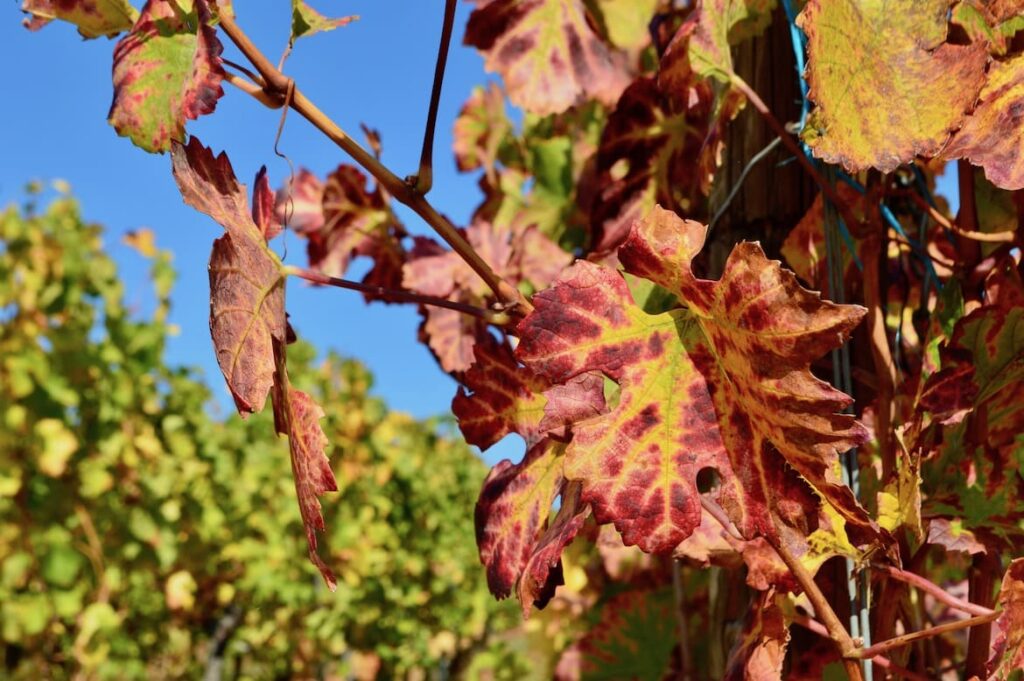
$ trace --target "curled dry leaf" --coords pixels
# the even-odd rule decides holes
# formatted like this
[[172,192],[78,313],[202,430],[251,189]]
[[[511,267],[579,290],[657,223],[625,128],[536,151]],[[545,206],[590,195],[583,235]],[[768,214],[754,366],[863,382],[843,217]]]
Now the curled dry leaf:
[[263,233],[253,220],[244,186],[239,184],[227,156],[223,153],[216,157],[193,136],[187,146],[173,143],[171,156],[174,176],[185,203],[215,219],[228,233],[215,241],[210,263],[211,307],[210,327],[218,361],[241,415],[261,411],[275,376],[274,342],[285,341],[284,278],[278,258],[267,246]]
[[576,262],[552,288],[534,296],[535,310],[520,323],[519,360],[557,384],[586,372],[600,371],[620,384],[620,403],[606,414],[576,424],[565,458],[565,478],[582,481],[584,502],[592,505],[598,522],[613,522],[626,541],[650,552],[669,552],[699,526],[702,514],[695,478],[704,468],[714,469],[722,479],[721,504],[745,538],[778,536],[773,514],[792,520],[817,517],[818,503],[805,481],[849,524],[873,536],[876,529],[838,476],[838,454],[867,439],[867,431],[851,417],[839,413],[851,399],[811,375],[809,362],[839,345],[865,314],[863,308],[831,304],[799,286],[793,275],[765,257],[756,244],[740,244],[733,250],[720,281],[697,280],[689,265],[703,244],[706,229],[697,223],[683,221],[660,208],[636,225],[618,255],[628,271],[665,287],[688,306],[657,315],[646,314],[634,303],[623,277],[609,268],[586,262]]
[[114,51],[113,77],[114,95],[108,119],[119,135],[129,137],[135,145],[149,152],[163,152],[170,149],[172,141],[183,142],[185,121],[213,112],[223,92],[221,83],[225,75],[221,60],[222,46],[212,26],[207,0],[195,0],[186,4],[185,11],[169,0],[149,0],[131,31],[119,41]]
[[293,474],[300,511],[306,534],[310,560],[317,567],[331,591],[336,590],[336,580],[332,572],[318,554],[316,533],[325,529],[318,496],[329,491],[337,491],[337,484],[325,451],[328,441],[319,423],[324,415],[323,409],[306,393],[291,387],[286,380],[276,382],[274,394],[275,418],[279,432],[288,435]]
[[989,679],[993,681],[1008,681],[1016,676],[1024,666],[1024,558],[1018,558],[1011,562],[1004,576],[997,603],[1001,613],[994,626],[996,636],[992,647],[993,655],[988,664]]

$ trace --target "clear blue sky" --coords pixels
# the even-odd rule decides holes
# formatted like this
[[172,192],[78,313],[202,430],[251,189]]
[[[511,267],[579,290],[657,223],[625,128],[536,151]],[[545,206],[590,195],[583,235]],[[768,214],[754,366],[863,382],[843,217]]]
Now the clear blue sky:
[[[70,182],[87,218],[107,226],[108,244],[128,284],[129,302],[147,306],[146,262],[119,242],[123,232],[145,226],[155,230],[158,244],[173,251],[180,278],[175,291],[172,319],[182,331],[169,345],[169,361],[202,368],[224,409],[231,404],[216,364],[208,333],[208,285],[206,267],[212,240],[222,229],[183,204],[172,179],[168,156],[147,154],[114,133],[105,120],[111,97],[111,56],[114,40],[83,41],[72,27],[57,21],[35,34],[24,30],[16,3],[8,3],[0,16],[0,51],[8,67],[4,104],[0,109],[4,137],[0,151],[0,206],[21,199],[26,180],[62,178]],[[360,14],[361,20],[339,30],[300,40],[286,69],[313,101],[358,139],[361,121],[382,132],[385,163],[401,176],[416,170],[443,7],[441,0],[314,0],[313,5],[328,15]],[[419,320],[413,307],[365,305],[358,293],[313,289],[296,282],[289,287],[288,308],[298,334],[322,349],[332,348],[366,362],[376,377],[376,391],[393,407],[422,417],[448,411],[455,386],[416,339]],[[474,85],[487,80],[479,54],[460,44],[471,3],[460,2],[439,118],[432,202],[458,224],[464,225],[480,198],[475,175],[457,174],[451,153],[451,127],[460,106]],[[228,85],[215,113],[189,125],[188,131],[216,150],[226,149],[241,180],[249,184],[260,165],[267,164],[274,187],[288,176],[288,166],[271,152],[280,112],[266,110]],[[289,36],[290,2],[238,3],[238,21],[268,55],[276,59]],[[282,149],[296,162],[323,176],[347,158],[303,120],[293,114],[282,138]],[[523,447],[514,435],[488,451],[486,459],[517,458]],[[413,233],[428,233],[428,228],[414,215],[399,206],[402,219]],[[287,240],[289,262],[303,263],[303,245],[292,235]],[[226,56],[243,62],[225,38]]]
[[[23,29],[17,4],[7,3],[0,17],[0,51],[9,67],[6,101],[0,111],[4,138],[0,151],[0,206],[20,199],[27,180],[61,178],[70,182],[87,218],[107,226],[107,243],[128,285],[129,301],[144,307],[149,303],[145,261],[119,242],[123,232],[145,226],[154,230],[159,246],[172,250],[180,277],[175,290],[172,320],[182,331],[169,345],[169,361],[201,367],[225,409],[230,403],[209,342],[207,263],[212,240],[222,231],[215,223],[184,205],[172,179],[168,155],[149,155],[116,135],[105,119],[111,100],[111,55],[115,42],[104,38],[84,42],[72,26],[56,21],[35,34]],[[361,121],[382,132],[385,163],[402,176],[416,171],[444,4],[438,0],[315,0],[311,4],[330,16],[358,14],[362,19],[338,30],[300,40],[286,68],[313,101],[359,140]],[[419,319],[413,306],[366,305],[358,293],[310,288],[295,281],[289,287],[288,308],[299,335],[322,349],[332,348],[365,362],[376,376],[376,391],[393,407],[423,417],[448,411],[455,387],[416,338]],[[479,54],[461,45],[462,32],[472,4],[460,2],[439,117],[432,202],[458,224],[465,224],[480,198],[475,176],[458,174],[450,151],[452,122],[472,87],[487,80]],[[257,168],[266,163],[274,187],[288,177],[288,166],[271,151],[280,113],[267,110],[228,85],[215,114],[191,123],[187,130],[213,149],[226,149],[240,179],[250,185]],[[289,37],[290,2],[238,3],[238,22],[275,61]],[[280,147],[296,162],[323,176],[347,157],[299,117],[290,117]],[[508,438],[488,452],[486,458],[517,457],[522,445]],[[303,264],[304,246],[292,235],[287,239],[288,261]],[[400,207],[402,219],[413,234],[430,231],[416,216]],[[244,62],[225,38],[225,56]]]

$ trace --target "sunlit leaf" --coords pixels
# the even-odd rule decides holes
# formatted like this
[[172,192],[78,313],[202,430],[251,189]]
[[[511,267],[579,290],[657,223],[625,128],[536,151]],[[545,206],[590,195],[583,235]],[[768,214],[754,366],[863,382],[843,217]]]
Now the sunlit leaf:
[[86,38],[95,38],[100,36],[113,37],[120,33],[131,29],[139,15],[138,11],[125,0],[25,0],[22,4],[22,11],[32,15],[24,21],[25,26],[31,30],[38,30],[53,20],[57,19],[69,22],[77,27],[80,34]]
[[593,98],[611,105],[630,81],[625,55],[604,44],[589,23],[583,0],[477,0],[477,5],[467,24],[464,42],[484,53],[486,70],[500,73],[512,102],[530,112],[542,115],[561,112]]
[[488,584],[492,593],[499,598],[505,598],[510,594],[532,553],[538,537],[546,522],[560,483],[564,446],[549,440],[545,440],[533,446],[518,465],[506,459],[494,466],[485,481],[475,511],[477,542],[481,561],[486,567]]
[[332,30],[358,19],[356,15],[337,18],[328,18],[311,7],[303,0],[292,0],[292,13],[291,36],[292,41],[298,38]]
[[[985,45],[978,43],[966,46],[946,43],[948,0],[930,0],[893,6],[878,2],[810,0],[797,20],[808,36],[808,77],[811,98],[816,105],[804,128],[803,138],[817,157],[855,171],[871,167],[887,172],[919,155],[931,156],[939,152],[951,133],[959,127],[981,88],[987,56]],[[942,82],[942,96],[936,96],[936,83]]]
[[1004,62],[996,61],[991,64],[979,96],[979,101],[973,112],[943,151],[943,156],[950,159],[963,158],[984,168],[986,177],[995,185],[1004,189],[1015,190],[1024,188],[1024,162],[1021,158],[1024,147],[1024,126],[1019,113],[1024,106],[1024,55],[1017,55]]
[[223,92],[221,82],[225,75],[221,62],[222,46],[210,24],[210,13],[206,0],[185,1],[181,6],[170,0],[149,0],[131,31],[115,46],[113,72],[114,95],[108,118],[119,135],[129,137],[134,144],[149,152],[163,152],[170,149],[172,141],[184,142],[186,121],[213,112]]
[[757,245],[745,243],[735,247],[720,281],[699,280],[693,275],[690,263],[703,244],[706,228],[659,209],[637,224],[618,255],[628,271],[651,280],[676,294],[688,306],[657,315],[646,314],[634,303],[622,275],[603,266],[578,261],[552,288],[534,297],[535,310],[519,326],[522,341],[516,354],[528,366],[558,384],[587,371],[602,371],[621,386],[620,403],[607,414],[576,424],[565,462],[565,477],[583,482],[583,501],[592,504],[598,522],[614,522],[626,542],[651,552],[670,551],[700,524],[701,509],[696,482],[699,471],[713,468],[722,479],[721,504],[745,537],[776,536],[773,513],[789,518],[817,515],[817,502],[792,471],[796,472],[856,527],[870,528],[868,518],[841,480],[837,454],[865,440],[867,433],[853,418],[838,413],[850,399],[809,374],[810,361],[839,345],[865,314],[859,307],[834,305],[799,287],[794,276],[767,260]]

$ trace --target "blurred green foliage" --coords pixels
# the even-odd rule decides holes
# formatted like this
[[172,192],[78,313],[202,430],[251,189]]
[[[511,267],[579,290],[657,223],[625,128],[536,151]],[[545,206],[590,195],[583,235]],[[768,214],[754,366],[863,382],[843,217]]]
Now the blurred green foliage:
[[307,559],[286,444],[275,436],[269,410],[248,420],[211,418],[209,390],[193,371],[164,364],[170,293],[175,277],[170,255],[155,248],[148,232],[137,233],[130,242],[150,260],[156,305],[145,317],[127,308],[115,265],[103,249],[101,228],[82,221],[77,204],[65,195],[41,213],[12,207],[0,214],[0,628],[4,657],[1,676],[14,679],[305,678],[518,678],[525,672],[521,661],[500,642],[519,619],[512,605],[492,602],[476,557],[471,510],[486,469],[439,421],[420,422],[391,411],[369,393],[372,378],[361,364],[331,356],[319,363],[308,344],[291,345],[288,358],[293,384],[313,395],[328,412],[323,423],[340,490],[324,498],[324,557],[338,575],[338,592],[330,594]]

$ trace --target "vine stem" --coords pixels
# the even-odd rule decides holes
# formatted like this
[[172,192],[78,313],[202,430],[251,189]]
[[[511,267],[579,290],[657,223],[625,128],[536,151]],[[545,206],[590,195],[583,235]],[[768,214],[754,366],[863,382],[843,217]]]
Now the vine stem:
[[984,232],[968,230],[947,218],[915,191],[901,191],[900,195],[909,197],[937,223],[942,227],[951,231],[958,235],[971,240],[990,243],[1010,243],[1016,240],[1016,232],[1012,230],[997,232]]
[[[891,662],[887,657],[881,655],[877,655],[870,659],[875,664],[889,672],[914,681],[930,681],[928,677],[924,676]],[[829,637],[827,628],[822,624],[809,616],[798,613],[794,613],[791,617],[793,622],[816,634],[825,638]]]
[[911,585],[931,595],[941,602],[953,608],[975,616],[982,617],[992,615],[995,611],[989,608],[955,597],[944,590],[938,585],[915,573],[891,566],[877,566],[873,568],[893,578]]
[[765,103],[746,81],[733,72],[730,76],[731,83],[747,98],[773,131],[779,136],[783,143],[794,155],[799,163],[808,173],[818,186],[827,199],[837,207],[848,227],[853,228],[861,223],[853,214],[847,202],[842,199],[833,186],[826,180],[800,147],[794,140],[791,133],[785,127],[774,115]]
[[996,620],[1002,614],[998,611],[994,611],[989,614],[935,626],[923,630],[902,635],[853,652],[853,657],[864,658],[870,658],[921,639],[928,638],[953,631],[987,625]]
[[[838,648],[845,669],[851,681],[863,681],[863,675],[860,663],[855,658],[862,657],[860,651],[832,608],[827,599],[818,587],[809,571],[789,549],[781,538],[771,538],[770,542],[803,589],[815,611],[816,616],[821,619],[830,637]],[[773,516],[776,527],[783,525],[780,520]]]
[[[273,65],[227,12],[221,12],[219,25],[265,81],[265,93],[286,103],[325,135],[375,178],[395,199],[409,207],[434,229],[438,234],[477,274],[504,304],[518,306],[525,311],[532,311],[532,305],[518,289],[495,273],[452,224],[435,209],[421,194],[391,171],[374,156],[363,148],[304,95],[292,80]],[[282,100],[290,90],[291,94],[287,102]]]
[[475,306],[445,299],[406,291],[389,289],[329,276],[316,271],[294,266],[285,266],[284,271],[287,275],[296,276],[315,284],[332,286],[344,289],[358,291],[386,301],[415,303],[450,309],[465,314],[477,317],[495,325],[506,325],[512,320],[507,313],[489,310]]
[[418,193],[425,195],[432,188],[432,157],[436,122],[442,87],[455,16],[457,0],[446,0],[442,30],[433,80],[427,119],[425,127],[419,167],[416,176],[408,179]]

